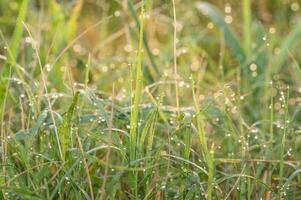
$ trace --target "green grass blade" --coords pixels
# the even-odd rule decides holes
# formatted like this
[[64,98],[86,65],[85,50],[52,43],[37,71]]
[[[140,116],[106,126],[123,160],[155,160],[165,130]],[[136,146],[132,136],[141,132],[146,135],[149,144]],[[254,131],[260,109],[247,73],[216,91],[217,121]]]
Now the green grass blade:
[[208,16],[222,31],[223,29],[226,44],[228,45],[233,52],[233,53],[241,63],[244,63],[246,59],[246,56],[244,51],[239,42],[238,38],[235,34],[231,29],[229,25],[225,22],[223,17],[219,11],[212,5],[208,3],[204,2],[198,2],[196,5],[197,9],[202,12],[205,16]]
[[149,115],[146,122],[144,127],[143,128],[141,132],[140,143],[139,145],[142,147],[146,139],[147,135],[149,132],[151,128],[154,123],[154,120],[156,115],[156,111],[152,111]]
[[[145,48],[146,52],[155,71],[157,75],[160,75],[160,72],[154,56],[149,46],[147,37],[146,33],[143,32],[143,38],[142,36],[143,45]],[[130,12],[136,23],[137,27],[141,30],[141,25],[142,27],[141,20],[140,22],[136,12],[132,2],[132,0],[128,0],[128,4],[130,11]]]
[[195,91],[195,85],[193,79],[192,82],[192,92],[194,104],[196,118],[197,128],[199,138],[203,154],[208,167],[208,181],[207,186],[208,184],[207,191],[207,196],[209,200],[212,200],[213,180],[214,167],[213,160],[213,153],[209,152],[207,144],[207,141],[205,133],[205,125],[202,117],[203,117],[199,106],[196,98]]
[[244,31],[244,46],[246,54],[247,55],[249,56],[251,53],[251,46],[252,38],[251,32],[252,34],[251,27],[251,18],[252,20],[251,11],[251,1],[249,0],[243,0],[243,13],[244,25],[243,23]]
[[72,103],[69,108],[63,120],[63,123],[59,129],[58,133],[62,151],[62,160],[65,161],[66,161],[67,150],[70,144],[71,136],[71,128],[72,124],[71,123],[74,111],[78,100],[79,94],[78,90],[74,95]]
[[7,90],[7,86],[8,82],[6,79],[9,77],[11,70],[11,65],[9,64],[15,63],[16,58],[17,59],[22,38],[24,26],[23,28],[23,22],[25,21],[28,5],[29,0],[23,0],[19,10],[19,14],[17,20],[13,34],[10,44],[9,51],[10,49],[10,54],[8,57],[8,59],[1,72],[0,87],[0,116],[2,116],[3,111],[4,113],[4,108],[3,104],[5,104],[5,94]]
[[274,74],[278,73],[285,62],[286,61],[290,51],[292,52],[293,50],[297,45],[300,40],[301,36],[301,23],[299,23],[296,27],[285,39],[282,43],[280,49],[281,50],[279,55],[276,55],[272,62],[270,67],[268,69],[268,74],[267,74],[269,77],[267,82],[269,82],[270,79],[273,75]]
[[193,89],[192,89],[194,105],[196,118],[197,127],[199,139],[202,147],[203,152],[206,162],[208,162],[209,157],[209,153],[207,144],[207,140],[205,134],[204,122],[202,117],[203,117],[199,106],[196,98],[194,84],[192,81]]
[[131,142],[130,155],[131,160],[134,160],[136,155],[137,135],[137,130],[139,106],[142,84],[142,59],[143,55],[142,51],[143,43],[143,37],[144,17],[144,11],[142,7],[142,10],[140,22],[140,26],[139,43],[137,59],[136,68],[135,66],[136,72],[135,88],[134,103],[133,108],[131,113],[130,130],[130,138]]
[[25,20],[25,19],[27,12],[29,0],[23,0],[21,5],[20,7],[19,14],[17,20],[16,26],[13,34],[10,46],[10,49],[15,59],[17,59],[18,53],[19,53],[19,49],[23,33],[24,28],[23,27],[23,23]]
[[42,126],[43,123],[47,117],[48,113],[49,112],[43,111],[39,117],[37,119],[33,127],[28,131],[18,131],[15,136],[17,140],[24,140],[28,138],[28,137],[32,137],[36,136],[39,130]]

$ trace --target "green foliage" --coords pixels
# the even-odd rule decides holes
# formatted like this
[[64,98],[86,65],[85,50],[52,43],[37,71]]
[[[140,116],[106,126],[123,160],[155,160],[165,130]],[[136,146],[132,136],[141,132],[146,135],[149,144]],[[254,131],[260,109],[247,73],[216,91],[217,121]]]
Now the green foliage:
[[299,54],[301,27],[297,20],[301,17],[299,1],[233,1],[179,1],[126,0],[122,1],[57,1],[1,0],[0,5],[0,68],[1,72],[0,87],[0,199],[188,199],[301,199],[300,143],[301,105],[301,74]]

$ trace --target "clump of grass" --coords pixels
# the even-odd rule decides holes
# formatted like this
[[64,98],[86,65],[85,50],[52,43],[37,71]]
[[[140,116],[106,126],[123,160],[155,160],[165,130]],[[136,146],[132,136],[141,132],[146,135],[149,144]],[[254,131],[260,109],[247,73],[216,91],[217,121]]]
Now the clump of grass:
[[239,2],[214,1],[208,2],[193,1],[188,3],[176,0],[168,2],[147,0],[143,1],[106,1],[101,3],[78,0],[73,3],[53,1],[17,1],[1,0],[0,5],[1,43],[0,54],[1,77],[0,84],[1,144],[0,199],[300,199],[300,135],[300,57],[296,51],[300,37],[300,25],[295,22],[300,16],[298,2],[243,1]]
[[136,73],[135,82],[134,98],[133,107],[131,114],[130,133],[131,144],[130,151],[130,156],[131,160],[132,160],[136,159],[136,155],[137,143],[138,139],[137,137],[138,119],[139,105],[141,97],[142,83],[143,80],[142,75],[142,61],[143,53],[142,55],[143,39],[143,34],[144,28],[143,30],[144,24],[144,7],[142,7],[140,23],[139,40],[139,44],[137,58],[137,62],[134,69]]

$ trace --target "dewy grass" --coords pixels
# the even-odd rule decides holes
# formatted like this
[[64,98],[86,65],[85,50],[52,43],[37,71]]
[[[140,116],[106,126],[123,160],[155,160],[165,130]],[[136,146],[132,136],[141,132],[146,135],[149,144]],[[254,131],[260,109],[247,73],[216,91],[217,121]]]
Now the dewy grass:
[[[16,64],[16,60],[18,56],[19,51],[19,47],[21,42],[23,31],[23,24],[22,24],[25,19],[27,11],[28,4],[28,0],[24,0],[21,5],[20,8],[19,13],[16,24],[11,41],[9,46],[5,47],[9,49],[9,53],[7,61],[3,67],[2,72],[1,70],[0,91],[0,117],[1,115],[1,118],[5,108],[5,99],[7,98],[3,98],[6,96],[8,82],[7,80],[10,76],[11,70],[11,66],[15,66]],[[19,76],[20,74],[19,70],[16,66],[16,71],[17,69]],[[4,40],[3,36],[1,39]],[[5,43],[4,41],[1,42]]]
[[68,156],[68,150],[70,147],[72,136],[71,127],[72,129],[72,123],[71,125],[73,115],[76,107],[79,95],[79,92],[76,92],[74,96],[73,100],[68,110],[58,131],[59,138],[61,149],[61,151],[59,155],[64,163],[65,161],[66,163]]
[[[283,185],[284,164],[284,158],[286,155],[284,154],[286,141],[287,136],[288,124],[289,119],[288,118],[288,110],[289,92],[289,88],[288,86],[286,93],[287,93],[286,97],[283,91],[281,94],[281,96],[283,100],[284,113],[283,130],[281,141],[280,152],[280,167],[279,171],[280,185]],[[279,191],[279,197],[282,198],[285,193],[286,195],[286,188],[280,188]]]
[[[137,156],[138,144],[139,140],[138,133],[138,125],[139,105],[141,97],[142,83],[143,79],[142,72],[142,64],[143,52],[142,47],[143,49],[144,23],[144,4],[141,9],[140,22],[139,39],[139,43],[137,57],[137,61],[135,66],[134,71],[136,74],[135,80],[135,84],[134,97],[133,106],[131,106],[130,130],[130,145],[129,152],[130,156],[129,157],[131,162],[135,160],[136,160]],[[135,198],[139,197],[138,196],[138,176],[137,172],[134,172],[133,175],[133,189]]]
[[142,50],[143,44],[143,37],[144,17],[144,10],[143,6],[141,10],[140,21],[139,42],[137,58],[137,61],[135,65],[135,70],[136,74],[135,81],[135,86],[134,99],[133,106],[131,114],[130,127],[130,159],[133,160],[136,158],[137,142],[138,138],[137,138],[138,118],[140,97],[141,95],[142,83],[143,79],[142,74],[142,62],[143,54]]
[[[7,62],[3,65],[2,70],[0,76],[0,118],[1,125],[0,129],[1,133],[0,135],[2,142],[0,143],[1,147],[1,153],[2,151],[1,159],[2,163],[6,163],[7,144],[3,141],[7,136],[4,131],[4,124],[5,122],[4,117],[6,106],[7,97],[9,92],[8,93],[9,87],[9,83],[8,79],[11,77],[12,67],[16,65],[16,60],[18,56],[19,52],[19,48],[22,37],[23,31],[23,25],[22,23],[25,19],[27,11],[28,4],[28,0],[24,0],[21,5],[19,11],[18,17],[17,20],[11,41],[9,47],[4,39],[1,29],[1,35],[2,43],[6,44],[7,46],[6,47],[8,50]],[[6,173],[6,167],[2,167],[4,176]],[[5,184],[5,182],[1,181],[0,180],[0,184]],[[17,70],[19,75],[20,75],[19,69],[15,69]]]
[[210,153],[208,149],[206,136],[205,133],[205,129],[204,125],[203,116],[199,107],[198,102],[196,98],[195,91],[195,84],[193,80],[193,78],[191,82],[192,86],[192,91],[194,104],[195,112],[195,116],[197,125],[197,129],[200,143],[202,150],[203,156],[208,168],[208,174],[207,193],[207,198],[210,200],[212,199],[213,179],[214,171],[214,160],[213,153]]
[[164,1],[91,1],[77,0],[72,3],[65,1],[0,0],[0,61],[1,81],[0,192],[0,199],[56,199],[60,200],[105,199],[217,199],[301,199],[301,144],[300,139],[301,93],[300,64],[301,56],[298,52],[301,26],[297,22],[300,17],[300,1],[213,1],[208,2],[192,0],[188,3],[180,0]]

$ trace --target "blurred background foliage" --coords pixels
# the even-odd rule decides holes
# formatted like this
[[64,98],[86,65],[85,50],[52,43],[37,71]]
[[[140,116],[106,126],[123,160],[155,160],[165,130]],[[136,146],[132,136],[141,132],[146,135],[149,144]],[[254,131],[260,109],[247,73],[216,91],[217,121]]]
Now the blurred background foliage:
[[[106,91],[110,91],[111,84],[105,84],[113,81],[121,86],[129,80],[129,64],[133,63],[133,58],[137,49],[137,28],[135,19],[138,15],[136,11],[141,5],[139,1],[95,1],[84,0],[74,1],[42,1],[36,0],[29,3],[28,15],[25,21],[35,41],[32,41],[26,32],[20,46],[22,50],[18,58],[19,62],[29,74],[39,76],[36,59],[31,44],[37,45],[43,66],[47,66],[51,68],[49,76],[50,87],[64,91],[67,86],[65,65],[72,70],[72,80],[76,82],[82,82],[84,78],[83,74],[89,55],[91,59],[90,83]],[[221,50],[223,47],[223,62],[225,82],[233,82],[235,72],[239,62],[234,53],[227,47],[222,46],[223,35],[222,29],[205,16],[198,10],[197,1],[176,1],[177,6],[178,54],[178,68],[183,79],[187,79],[192,72],[197,73],[206,69],[203,86],[209,91],[216,90],[220,85],[221,73],[218,69]],[[248,68],[249,64],[254,62],[257,66],[257,76],[252,77],[249,69],[243,78],[245,83],[242,89],[254,91],[263,81],[268,64],[280,50],[279,48],[287,35],[299,25],[300,17],[299,2],[286,0],[263,0],[251,2],[252,19],[250,24],[251,48],[244,68]],[[155,82],[166,72],[170,74],[173,55],[172,48],[173,39],[172,34],[173,27],[171,1],[153,1],[152,6],[152,12],[147,21],[146,29],[147,43],[150,53],[146,54],[144,62],[144,71],[146,85]],[[221,14],[237,36],[237,40],[243,44],[244,38],[244,23],[242,1],[206,1],[217,7]],[[8,43],[14,29],[15,22],[21,1],[1,0],[0,4],[1,14],[0,22],[2,31],[6,37]],[[288,75],[281,77],[288,83],[298,79],[293,70],[283,64],[281,71]],[[290,50],[294,59],[298,61],[299,57],[297,52]],[[83,32],[86,32],[80,38],[75,38]],[[5,50],[1,47],[1,54],[5,54]],[[67,47],[63,54],[60,54],[65,47]],[[243,91],[247,93],[252,91]]]

